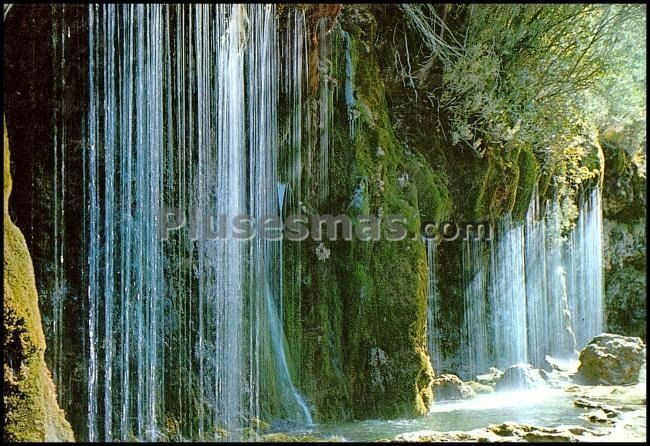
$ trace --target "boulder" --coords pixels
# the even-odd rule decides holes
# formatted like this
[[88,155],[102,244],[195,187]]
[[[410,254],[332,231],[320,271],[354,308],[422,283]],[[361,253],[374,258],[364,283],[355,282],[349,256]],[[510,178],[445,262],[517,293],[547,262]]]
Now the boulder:
[[474,391],[477,395],[482,394],[487,394],[494,393],[495,391],[494,387],[489,385],[484,384],[474,381],[470,381],[466,383],[474,390]]
[[457,400],[473,398],[477,395],[476,394],[472,387],[458,378],[456,375],[450,374],[444,374],[437,377],[433,380],[433,387],[434,401]]
[[498,391],[524,389],[530,389],[546,387],[546,382],[540,373],[539,369],[535,369],[532,365],[524,363],[519,363],[506,369],[501,377],[496,384],[496,390]]
[[477,375],[475,381],[481,384],[490,386],[494,386],[501,376],[502,376],[503,372],[498,369],[494,367],[490,367],[488,373],[484,374]]
[[592,340],[581,352],[579,358],[580,364],[576,378],[578,382],[589,385],[621,385],[638,383],[640,371],[646,359],[646,346],[640,338],[603,333]]

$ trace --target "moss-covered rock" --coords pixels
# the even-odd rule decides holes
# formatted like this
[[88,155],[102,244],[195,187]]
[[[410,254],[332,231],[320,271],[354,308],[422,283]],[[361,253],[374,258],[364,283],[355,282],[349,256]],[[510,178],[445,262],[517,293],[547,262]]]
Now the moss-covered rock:
[[604,218],[604,238],[605,294],[607,314],[607,330],[614,333],[640,337],[646,340],[646,225],[645,217],[646,207],[646,180],[623,146],[619,145],[615,135],[605,135],[602,142],[605,158],[605,172],[602,197]]
[[[322,420],[425,415],[432,403],[431,384],[433,376],[425,341],[427,277],[426,253],[420,234],[421,217],[440,218],[448,214],[450,206],[444,180],[435,175],[422,156],[406,151],[395,136],[387,108],[384,86],[373,46],[377,23],[365,7],[346,6],[339,18],[341,29],[332,30],[333,77],[341,87],[338,101],[334,101],[334,119],[330,124],[329,193],[324,202],[318,199],[316,181],[302,193],[308,209],[317,207],[320,214],[348,214],[358,229],[360,215],[374,215],[381,219],[381,231],[386,230],[386,218],[390,215],[403,215],[407,237],[400,241],[378,240],[324,241],[323,246],[331,251],[328,258],[317,257],[318,242],[306,241],[301,248],[305,271],[299,305],[289,301],[287,308],[301,308],[301,324],[289,324],[287,335],[291,350],[300,354],[299,386],[308,398],[316,419]],[[345,57],[346,44],[352,65],[354,106],[343,99],[342,86],[347,75]],[[307,146],[315,148],[311,159],[318,159],[318,140]],[[349,115],[357,117],[355,131],[351,133]],[[316,165],[305,175],[316,178]],[[292,321],[297,318],[288,315],[285,319]]]
[[56,401],[54,385],[44,360],[45,340],[42,327],[32,264],[24,237],[20,231],[9,218],[8,201],[12,184],[9,169],[10,158],[6,124],[4,130],[4,292],[3,321],[5,333],[4,344],[4,379],[5,441],[73,441],[73,434],[70,427]]
[[538,183],[540,176],[539,164],[532,152],[529,148],[521,148],[517,161],[519,174],[517,187],[515,195],[515,201],[512,212],[513,220],[520,221],[524,219],[528,209],[535,185]]

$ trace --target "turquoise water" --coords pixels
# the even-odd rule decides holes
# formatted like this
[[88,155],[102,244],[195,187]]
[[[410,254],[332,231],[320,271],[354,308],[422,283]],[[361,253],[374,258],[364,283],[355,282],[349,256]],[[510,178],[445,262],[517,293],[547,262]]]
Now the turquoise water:
[[301,430],[299,433],[325,439],[330,438],[352,441],[374,441],[382,439],[391,439],[400,434],[422,430],[451,431],[464,431],[486,427],[491,424],[498,424],[508,421],[550,427],[561,425],[577,425],[588,426],[587,422],[579,417],[587,411],[574,406],[572,397],[561,390],[544,389],[543,391],[505,392],[488,395],[481,395],[471,400],[436,404],[428,416],[413,419],[391,420],[371,420],[343,423],[331,423],[316,425],[312,430]]

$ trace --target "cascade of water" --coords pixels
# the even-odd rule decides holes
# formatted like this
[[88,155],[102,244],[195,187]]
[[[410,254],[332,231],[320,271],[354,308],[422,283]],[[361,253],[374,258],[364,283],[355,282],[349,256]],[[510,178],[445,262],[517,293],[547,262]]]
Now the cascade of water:
[[487,298],[488,285],[482,253],[483,242],[472,238],[467,238],[462,244],[463,291],[463,302],[464,316],[461,337],[461,350],[465,358],[466,369],[465,374],[469,379],[473,379],[478,374],[486,371],[491,366],[489,328],[489,318]]
[[[288,136],[281,139],[280,150],[283,163],[279,168],[280,181],[285,181],[284,199],[280,209],[285,216],[302,212],[303,140],[303,127],[306,123],[303,119],[303,99],[308,77],[307,36],[304,11],[293,7],[289,12],[284,30],[284,45],[280,47],[285,68],[281,79],[284,103],[288,113],[282,132]],[[280,283],[283,288],[281,295],[282,302],[280,321],[293,337],[290,352],[293,358],[300,358],[300,342],[296,339],[302,331],[301,318],[300,297],[302,293],[301,242],[295,242],[281,247],[281,272],[283,276]],[[296,374],[299,375],[300,370],[296,369]]]
[[[250,129],[249,137],[251,142],[250,155],[250,214],[259,220],[266,215],[276,214],[283,215],[285,187],[278,182],[278,127],[277,116],[273,111],[278,107],[278,43],[274,11],[270,5],[252,8],[249,19],[252,30],[260,30],[251,34],[250,55],[254,62],[249,64],[249,97]],[[268,326],[265,330],[270,338],[272,348],[270,352],[259,352],[266,356],[270,353],[274,370],[274,379],[265,385],[272,385],[279,399],[279,405],[291,419],[311,424],[311,418],[308,408],[292,383],[285,352],[282,319],[278,317],[275,301],[279,301],[279,311],[282,315],[283,289],[283,274],[282,241],[264,240],[258,237],[254,240],[249,263],[252,267],[251,282],[256,287],[252,290],[258,310],[266,313]],[[268,344],[258,344],[258,348],[267,350]],[[277,194],[269,193],[275,187]]]
[[280,145],[281,157],[284,161],[280,170],[281,180],[285,180],[288,188],[291,192],[291,196],[286,196],[292,201],[288,204],[293,208],[297,207],[298,203],[302,203],[302,171],[303,101],[304,83],[308,77],[307,50],[307,36],[304,10],[292,9],[288,15],[287,20],[284,45],[281,49],[285,67],[281,81],[289,115],[286,132],[288,137],[283,138],[284,144]]
[[323,18],[319,20],[319,59],[318,63],[319,77],[319,119],[318,123],[319,133],[319,184],[318,182],[319,200],[322,202],[328,197],[329,193],[329,128],[331,120],[331,114],[330,110],[331,106],[330,84],[332,68],[330,46],[328,41],[329,37],[328,27],[329,23],[329,19]]
[[[309,409],[291,381],[281,319],[276,315],[276,302],[282,312],[283,290],[282,246],[259,237],[246,243],[231,237],[209,240],[203,236],[215,233],[213,216],[222,224],[226,218],[247,214],[259,219],[284,207],[287,188],[279,180],[278,104],[280,59],[274,6],[270,5],[151,5],[91,6],[89,14],[89,58],[88,147],[84,162],[87,179],[87,240],[89,343],[88,394],[88,439],[154,440],[170,435],[170,421],[177,438],[219,439],[226,430],[230,439],[243,439],[243,424],[253,425],[255,418],[277,414],[311,424]],[[188,231],[172,232],[167,241],[160,238],[159,210],[164,203],[190,213]],[[301,116],[293,117],[293,153],[287,176],[299,190]],[[302,68],[292,72],[299,79],[289,79],[295,114],[300,115]],[[300,37],[294,57],[301,60],[305,41]],[[304,16],[296,22],[304,33]]]
[[524,239],[524,225],[513,225],[510,215],[506,215],[498,227],[496,246],[491,249],[489,291],[489,299],[494,347],[494,358],[496,367],[503,368],[521,362],[527,362],[526,286],[525,286]]
[[[215,211],[232,217],[246,213],[246,175],[245,171],[246,149],[246,133],[245,124],[247,112],[244,97],[241,92],[245,90],[246,74],[244,67],[246,21],[250,20],[251,29],[258,29],[253,17],[249,17],[244,6],[234,5],[218,12],[219,17],[228,17],[224,38],[218,41],[216,59],[218,77],[214,99],[218,102],[212,116],[216,121],[217,137],[216,165],[212,166],[208,150],[210,142],[210,97],[207,93],[211,70],[203,54],[208,43],[207,37],[211,34],[207,20],[209,13],[208,6],[196,10],[198,18],[205,20],[204,27],[196,26],[198,86],[197,91],[206,95],[205,108],[198,106],[199,128],[205,130],[198,133],[199,159],[199,187],[210,190],[212,178],[217,178],[215,186],[215,209],[211,205],[210,194],[201,205],[207,211]],[[199,375],[200,379],[210,378],[212,389],[208,400],[213,411],[212,420],[214,426],[219,426],[229,432],[236,431],[241,425],[240,417],[243,403],[243,385],[246,381],[243,342],[244,307],[243,302],[244,259],[245,249],[239,241],[229,238],[213,247],[200,240],[199,246],[203,245],[204,255],[199,258],[199,306],[203,300],[213,312],[203,324],[211,328],[214,334],[208,345],[213,360],[212,369]],[[263,151],[264,146],[251,135],[251,146]],[[252,128],[258,122],[249,107],[248,113]],[[267,112],[256,108],[263,105],[255,103],[251,107],[258,113]],[[254,78],[251,82],[261,89],[266,85],[257,85]],[[216,273],[214,283],[208,278]],[[201,173],[202,163],[208,167]],[[250,46],[254,47],[256,42],[251,41]],[[200,438],[205,434],[200,430]],[[202,160],[203,154],[208,159]],[[201,38],[206,39],[202,45]]]
[[549,331],[550,316],[548,295],[549,289],[554,284],[547,281],[547,274],[554,271],[547,271],[546,222],[540,208],[540,202],[535,191],[531,199],[525,221],[525,263],[526,285],[528,340],[528,352],[531,363],[539,367],[544,363],[544,357],[549,351],[550,344],[548,339]]
[[568,304],[565,268],[562,256],[563,244],[564,240],[561,235],[560,208],[557,198],[547,201],[546,206],[547,210],[545,221],[547,237],[546,242],[546,273],[549,308],[549,324],[546,337],[550,343],[546,353],[559,358],[566,358],[576,355],[576,341],[574,333],[572,316]]
[[440,370],[441,362],[439,322],[439,306],[435,263],[436,247],[436,241],[431,238],[427,238],[425,242],[427,252],[428,278],[428,289],[427,302],[428,306],[427,319],[427,340],[428,350],[432,366],[434,371]]
[[[249,18],[252,32],[250,39],[251,52],[249,56],[248,85],[249,102],[248,109],[250,123],[249,138],[251,143],[249,151],[250,162],[249,181],[249,209],[252,216],[260,219],[266,215],[276,214],[279,208],[277,191],[278,177],[276,158],[272,155],[277,154],[277,119],[272,111],[277,105],[277,79],[274,65],[277,49],[274,41],[275,23],[269,15],[274,12],[267,8],[260,6],[254,8]],[[250,323],[249,335],[253,342],[251,360],[253,371],[251,375],[251,384],[256,390],[256,401],[251,401],[250,406],[258,417],[260,410],[258,398],[261,391],[269,388],[273,378],[265,368],[265,362],[271,359],[267,341],[269,329],[273,327],[268,318],[268,308],[275,309],[276,282],[268,283],[274,279],[277,265],[273,242],[256,237],[252,241],[249,256],[250,279],[249,292],[251,299],[249,310]],[[273,286],[271,295],[265,291]],[[259,316],[267,313],[266,319]]]
[[[88,117],[89,138],[86,164],[88,181],[88,275],[90,364],[89,371],[89,439],[98,440],[102,431],[104,440],[111,441],[116,430],[122,440],[132,435],[141,440],[157,438],[157,421],[161,402],[160,393],[163,305],[161,244],[157,231],[158,210],[161,204],[162,90],[162,7],[109,6],[91,7],[89,15],[89,34],[90,52],[89,75],[90,87]],[[131,388],[135,384],[136,401],[131,401]],[[133,432],[130,423],[134,417],[136,425]],[[135,365],[136,376],[132,373],[131,364]],[[100,412],[97,399],[103,403]],[[133,417],[132,402],[137,415]]]
[[[542,205],[536,193],[533,194],[524,225],[514,226],[507,215],[500,224],[496,242],[490,245],[488,307],[484,306],[487,263],[480,258],[481,243],[476,240],[463,245],[464,295],[464,318],[461,350],[466,359],[468,377],[484,371],[490,366],[507,367],[519,362],[530,362],[539,368],[545,365],[547,355],[560,358],[575,358],[577,346],[583,345],[602,330],[603,304],[602,289],[602,215],[599,192],[596,188],[583,200],[577,224],[566,244],[561,236],[558,199],[547,200],[542,213]],[[492,353],[488,353],[488,344],[492,344]]]
[[528,361],[537,367],[546,365],[545,357],[550,354],[555,357],[565,357],[574,353],[575,347],[575,340],[567,307],[564,273],[562,262],[561,239],[557,200],[547,200],[544,215],[542,211],[542,204],[535,191],[528,209],[525,226],[526,292],[528,335]]
[[565,253],[565,260],[567,277],[568,305],[573,317],[576,341],[579,348],[583,347],[595,336],[601,333],[603,329],[603,295],[604,291],[603,272],[603,247],[602,243],[603,225],[602,219],[601,196],[599,188],[594,188],[589,194],[582,199],[579,216],[574,229],[570,234]]
[[98,175],[97,166],[98,137],[99,127],[97,119],[98,103],[98,97],[96,78],[96,65],[97,49],[95,39],[96,16],[98,11],[98,6],[90,6],[89,11],[89,94],[88,117],[88,150],[84,162],[88,172],[88,195],[89,199],[87,224],[88,232],[88,277],[88,325],[89,346],[88,387],[88,440],[92,442],[98,440],[97,420],[98,416],[97,400],[98,396],[98,351],[99,339],[97,326],[98,312],[98,290],[97,290],[99,250],[98,215],[99,217],[97,182]]
[[351,51],[351,41],[349,35],[346,31],[341,30],[345,45],[345,100],[347,108],[349,127],[349,135],[351,140],[354,140],[358,123],[358,112],[354,109],[355,103],[354,92],[353,69]]
[[47,353],[51,358],[51,369],[56,387],[60,390],[57,394],[59,405],[63,394],[62,360],[63,348],[63,309],[67,293],[66,279],[64,266],[66,237],[65,228],[65,212],[66,202],[65,178],[66,130],[64,112],[66,106],[65,99],[65,67],[66,33],[65,6],[62,6],[60,15],[52,13],[52,43],[54,55],[54,71],[57,75],[53,88],[54,95],[59,106],[54,108],[53,125],[53,200],[53,235],[54,239],[52,256],[54,267],[54,286],[50,293],[51,310],[48,308],[51,320],[51,330],[50,335],[52,340],[48,345]]

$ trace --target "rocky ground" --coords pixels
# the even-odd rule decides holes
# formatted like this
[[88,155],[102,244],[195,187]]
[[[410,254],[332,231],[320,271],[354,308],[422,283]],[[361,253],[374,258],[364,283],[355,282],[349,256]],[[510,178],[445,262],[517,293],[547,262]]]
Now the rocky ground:
[[585,418],[593,427],[575,426],[559,426],[549,427],[507,422],[469,431],[459,431],[441,432],[425,430],[398,435],[392,441],[413,442],[451,441],[510,442],[543,441],[574,442],[607,441],[640,442],[646,439],[646,396],[645,383],[633,385],[621,386],[591,386],[573,385],[565,390],[574,396],[574,405],[594,410],[584,414]]
[[[576,408],[585,410],[581,417],[584,422],[580,425],[563,425],[547,426],[510,422],[506,422],[468,431],[447,431],[421,430],[404,433],[381,441],[416,442],[546,442],[550,441],[559,442],[643,442],[646,437],[646,345],[640,338],[603,333],[595,338],[582,350],[578,361],[562,362],[549,357],[547,369],[535,369],[529,364],[516,364],[503,371],[492,368],[488,373],[477,376],[475,381],[464,382],[455,375],[445,374],[436,377],[432,383],[435,401],[449,401],[475,398],[479,394],[521,389],[560,389],[568,394]],[[316,436],[275,433],[262,436],[263,441],[322,441],[326,439]],[[346,441],[342,438],[328,437],[327,441]]]
[[[499,391],[514,388],[559,388],[570,394],[576,406],[588,410],[582,417],[588,426],[538,426],[507,422],[469,431],[438,432],[425,430],[398,435],[392,440],[412,442],[447,441],[484,441],[488,442],[541,441],[573,442],[580,441],[611,441],[640,442],[646,439],[646,345],[640,338],[603,333],[592,340],[581,352],[577,370],[572,370],[562,367],[548,357],[549,370],[534,369],[530,364],[517,364],[501,372],[493,368],[490,374],[477,377],[478,381]],[[447,399],[451,395],[458,397],[460,390],[454,393],[449,388],[452,384],[467,386],[454,375],[442,375],[446,378],[440,384],[442,391],[438,391],[434,380],[434,395]]]

